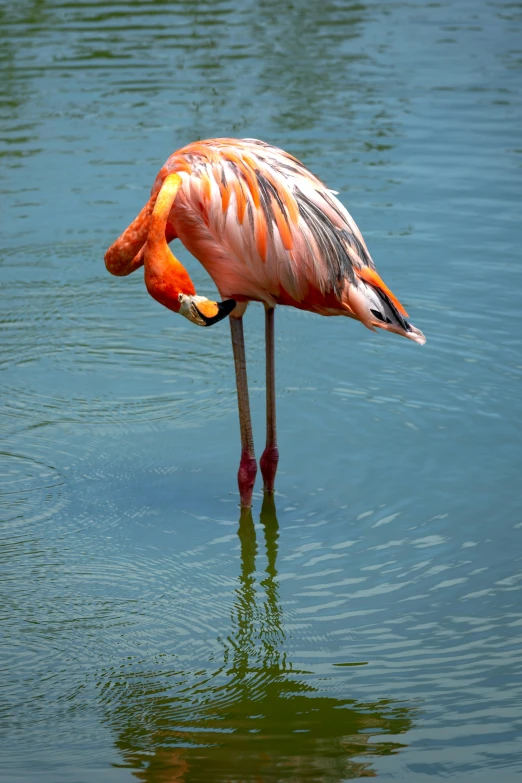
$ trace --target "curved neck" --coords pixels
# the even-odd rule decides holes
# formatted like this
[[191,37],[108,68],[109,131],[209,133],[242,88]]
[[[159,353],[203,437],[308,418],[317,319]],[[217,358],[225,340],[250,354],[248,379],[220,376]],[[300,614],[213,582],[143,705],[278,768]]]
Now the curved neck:
[[168,218],[178,192],[182,182],[181,177],[177,174],[170,174],[165,179],[157,195],[150,221],[148,235],[147,239],[149,246],[159,247],[165,244],[165,235]]
[[178,312],[180,307],[179,294],[194,295],[196,291],[187,271],[171,252],[167,244],[165,236],[168,218],[182,181],[181,177],[177,174],[170,174],[164,181],[158,194],[150,222],[144,259],[145,273],[145,282],[149,293],[159,302],[171,310]]

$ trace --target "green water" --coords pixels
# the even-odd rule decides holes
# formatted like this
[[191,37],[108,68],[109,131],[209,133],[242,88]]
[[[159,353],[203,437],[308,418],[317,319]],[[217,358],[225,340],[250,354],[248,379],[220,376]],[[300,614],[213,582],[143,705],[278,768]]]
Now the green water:
[[[522,4],[513,2],[259,2],[0,1],[1,135],[0,365],[2,370],[0,476],[2,614],[3,618],[0,783],[151,783],[316,781],[325,783],[370,776],[409,783],[433,780],[514,783],[522,778],[521,339]],[[199,137],[254,136],[288,149],[335,189],[358,222],[381,273],[429,341],[423,348],[389,334],[372,334],[356,323],[279,308],[275,316],[280,460],[275,505],[263,500],[259,479],[252,514],[239,514],[236,480],[240,444],[228,323],[202,330],[157,305],[146,293],[141,273],[120,280],[106,274],[102,253],[144,204],[157,171],[172,151]],[[264,446],[263,308],[252,305],[245,320],[257,455]],[[201,294],[215,293],[202,268],[175,243]]]

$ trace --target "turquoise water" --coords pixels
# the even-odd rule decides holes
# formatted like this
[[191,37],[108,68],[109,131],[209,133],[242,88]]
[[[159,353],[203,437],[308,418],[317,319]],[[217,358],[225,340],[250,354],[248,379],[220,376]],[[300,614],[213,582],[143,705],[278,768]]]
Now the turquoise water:
[[[521,378],[520,247],[522,88],[522,5],[514,2],[244,2],[51,2],[0,3],[2,199],[1,303],[1,474],[3,649],[0,781],[59,783],[213,781],[336,781],[375,776],[384,780],[519,781],[522,774],[522,604],[520,460]],[[342,319],[328,319],[282,308],[275,313],[280,460],[275,506],[263,501],[259,479],[252,514],[239,514],[236,480],[239,434],[228,324],[199,330],[148,298],[141,275],[111,279],[103,265],[103,252],[141,208],[158,169],[171,152],[193,139],[220,136],[255,136],[290,150],[336,190],[359,224],[380,271],[429,340],[424,348]],[[253,304],[245,317],[251,396],[258,456],[264,445],[263,309]],[[178,247],[202,295],[214,290],[201,267]]]

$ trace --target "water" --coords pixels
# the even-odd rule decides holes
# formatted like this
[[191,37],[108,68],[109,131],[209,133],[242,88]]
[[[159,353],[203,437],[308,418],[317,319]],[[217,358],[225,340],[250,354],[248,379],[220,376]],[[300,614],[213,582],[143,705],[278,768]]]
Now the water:
[[[24,0],[0,4],[2,132],[1,364],[1,479],[3,633],[2,782],[334,781],[373,776],[386,780],[519,781],[521,774],[522,663],[520,445],[521,398],[520,231],[522,92],[522,5],[510,2],[304,2],[78,2]],[[147,297],[141,277],[110,279],[101,261],[106,248],[141,208],[158,168],[173,150],[194,139],[223,135],[259,137],[292,151],[339,193],[361,227],[381,273],[429,339],[424,348],[342,319],[327,319],[281,308],[276,315],[278,412],[281,459],[274,507],[257,491],[252,515],[239,515],[235,480],[240,447],[228,324],[201,331]],[[253,414],[259,455],[264,433],[263,314],[253,305],[245,317]],[[213,286],[199,265],[180,250],[201,294],[212,295]]]

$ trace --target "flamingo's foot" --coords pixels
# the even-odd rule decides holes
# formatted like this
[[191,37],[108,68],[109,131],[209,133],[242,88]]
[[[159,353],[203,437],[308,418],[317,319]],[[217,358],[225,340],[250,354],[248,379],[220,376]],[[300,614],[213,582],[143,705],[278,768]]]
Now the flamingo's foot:
[[255,458],[245,450],[241,454],[240,464],[238,474],[238,485],[240,494],[241,508],[250,508],[252,504],[252,496],[257,470],[257,464]]
[[279,459],[279,453],[276,445],[269,446],[267,445],[260,460],[260,465],[264,483],[264,491],[268,493],[273,493],[274,491],[275,478]]

